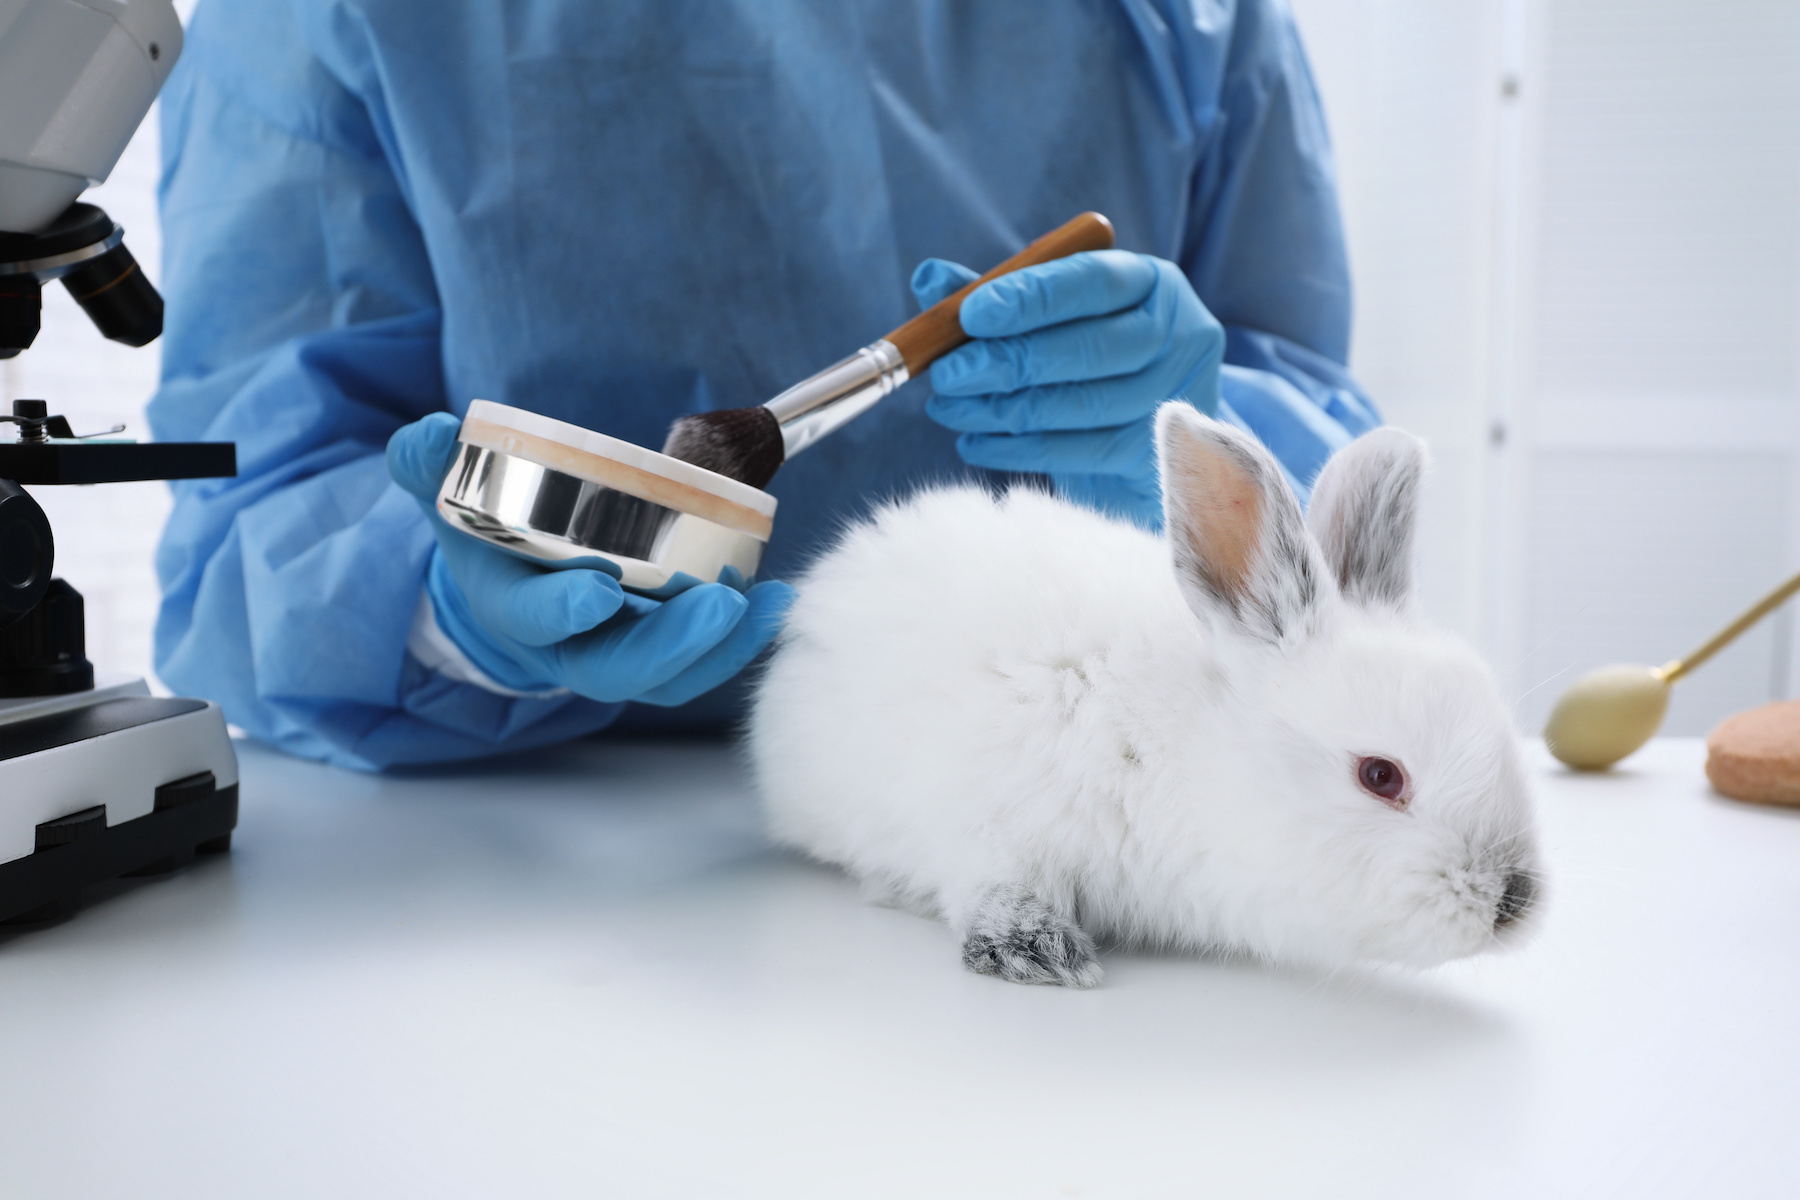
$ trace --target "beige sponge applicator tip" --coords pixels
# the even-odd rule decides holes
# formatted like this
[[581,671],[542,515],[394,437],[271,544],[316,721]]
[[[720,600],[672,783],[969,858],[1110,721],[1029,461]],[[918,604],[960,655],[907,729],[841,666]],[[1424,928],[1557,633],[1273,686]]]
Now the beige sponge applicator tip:
[[1667,711],[1671,683],[1658,668],[1623,664],[1596,669],[1579,678],[1560,698],[1547,723],[1544,736],[1553,755],[1566,764],[1586,771],[1607,768],[1640,748],[1656,733]]

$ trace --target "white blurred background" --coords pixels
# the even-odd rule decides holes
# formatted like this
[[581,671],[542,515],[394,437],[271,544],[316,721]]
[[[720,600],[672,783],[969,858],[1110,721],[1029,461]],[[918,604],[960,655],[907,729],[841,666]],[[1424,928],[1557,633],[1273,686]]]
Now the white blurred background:
[[[1771,0],[1295,0],[1336,141],[1359,300],[1353,366],[1393,421],[1427,436],[1438,457],[1422,551],[1426,608],[1435,617],[1488,649],[1525,730],[1537,731],[1561,687],[1582,669],[1612,661],[1658,664],[1686,652],[1800,563],[1800,45],[1800,2]],[[1784,610],[1677,688],[1665,732],[1702,734],[1727,713],[1788,695],[1797,676],[1791,612]]]
[[[1427,436],[1437,456],[1422,548],[1427,612],[1488,650],[1525,730],[1536,731],[1560,687],[1584,668],[1615,660],[1656,664],[1683,653],[1800,563],[1800,2],[1788,0],[1331,0],[1294,0],[1334,130],[1359,299],[1353,365],[1393,421]],[[87,596],[90,656],[102,670],[148,673],[156,596],[150,556],[169,501],[163,484],[34,490],[57,528],[59,571]],[[124,420],[142,435],[142,407],[156,384],[157,349],[130,350],[101,340],[60,287],[50,287],[38,346],[0,369],[4,398],[45,397],[83,432]],[[1791,613],[1784,611],[1677,688],[1666,732],[1702,733],[1728,712],[1789,695],[1798,679]],[[88,193],[126,227],[129,245],[157,278],[154,114],[105,186]]]

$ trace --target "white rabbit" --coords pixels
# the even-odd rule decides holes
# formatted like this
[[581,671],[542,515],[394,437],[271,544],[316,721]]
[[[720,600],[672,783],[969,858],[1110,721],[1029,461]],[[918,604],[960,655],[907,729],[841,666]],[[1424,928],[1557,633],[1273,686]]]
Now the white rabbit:
[[1485,666],[1466,644],[1423,627],[1413,611],[1412,546],[1423,443],[1393,428],[1367,433],[1331,459],[1316,482],[1308,525],[1269,452],[1240,432],[1172,402],[1157,414],[1166,539],[1030,489],[997,498],[973,486],[928,490],[875,512],[809,569],[754,704],[748,745],[774,836],[855,875],[875,898],[945,918],[962,937],[966,966],[1012,980],[1090,986],[1101,979],[1093,938],[1336,966],[1363,959],[1429,965],[1510,942],[1527,922],[1538,887],[1533,811],[1515,734]]

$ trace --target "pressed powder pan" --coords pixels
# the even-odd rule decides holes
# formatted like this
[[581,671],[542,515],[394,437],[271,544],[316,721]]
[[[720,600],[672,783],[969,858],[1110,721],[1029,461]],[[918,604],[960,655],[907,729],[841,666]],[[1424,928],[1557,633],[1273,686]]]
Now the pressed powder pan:
[[1090,211],[1073,218],[871,345],[758,407],[685,416],[671,432],[669,450],[688,443],[688,452],[679,458],[516,408],[485,401],[472,402],[458,435],[462,448],[438,495],[437,510],[453,527],[506,549],[554,565],[590,565],[616,574],[626,589],[661,598],[702,582],[743,582],[754,575],[771,532],[777,501],[760,488],[783,462],[860,414],[969,338],[960,323],[961,302],[982,283],[1022,268],[1113,245],[1113,228],[1104,216]]
[[461,449],[439,492],[437,510],[451,526],[515,553],[553,565],[593,565],[617,575],[624,587],[644,595],[667,596],[699,583],[755,575],[772,528],[777,501],[768,493],[708,470],[625,441],[513,407],[477,400],[470,405],[459,434]]

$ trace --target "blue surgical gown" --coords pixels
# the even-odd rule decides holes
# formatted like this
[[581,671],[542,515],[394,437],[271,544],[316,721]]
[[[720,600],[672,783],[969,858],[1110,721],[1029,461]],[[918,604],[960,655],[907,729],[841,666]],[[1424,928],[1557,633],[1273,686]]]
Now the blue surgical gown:
[[[485,397],[656,447],[678,414],[758,403],[912,316],[909,274],[928,255],[986,268],[1084,208],[1108,214],[1122,247],[1177,261],[1229,333],[1221,412],[1271,445],[1302,492],[1327,454],[1378,419],[1345,370],[1350,294],[1326,128],[1292,20],[1279,0],[1053,0],[986,4],[925,0],[202,0],[162,102],[166,327],[162,384],[149,413],[158,438],[234,440],[241,470],[235,479],[181,483],[159,554],[158,672],[171,687],[219,701],[231,722],[286,750],[365,769],[521,749],[592,732],[619,720],[621,707],[573,696],[507,697],[430,672],[405,650],[433,542],[416,503],[387,478],[383,445],[402,424]],[[929,479],[967,475],[948,432],[925,418],[923,379],[784,468],[772,485],[781,513],[763,575],[789,575],[850,513]],[[714,695],[686,719],[718,721],[731,705]]]

